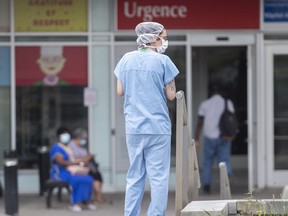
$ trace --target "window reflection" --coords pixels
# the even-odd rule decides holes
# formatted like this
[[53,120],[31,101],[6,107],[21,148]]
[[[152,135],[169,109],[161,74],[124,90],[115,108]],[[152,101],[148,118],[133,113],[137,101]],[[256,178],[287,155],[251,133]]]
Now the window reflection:
[[66,126],[72,130],[77,127],[87,127],[87,109],[84,105],[83,98],[84,89],[87,85],[87,47],[83,46],[74,47],[72,46],[58,46],[50,45],[46,46],[16,47],[16,120],[17,124],[16,131],[16,146],[20,162],[19,164],[20,168],[33,168],[37,167],[37,149],[42,145],[52,145],[56,140],[55,132],[59,126]]
[[83,94],[84,86],[61,86],[49,87],[31,86],[29,87],[25,86],[23,87],[17,87],[16,90],[17,123],[16,134],[17,151],[19,155],[19,161],[20,168],[33,168],[37,167],[37,150],[39,146],[44,145],[51,146],[56,140],[55,132],[58,127],[64,125],[72,130],[77,127],[81,126],[87,128],[87,119],[88,115],[87,108],[83,106]]

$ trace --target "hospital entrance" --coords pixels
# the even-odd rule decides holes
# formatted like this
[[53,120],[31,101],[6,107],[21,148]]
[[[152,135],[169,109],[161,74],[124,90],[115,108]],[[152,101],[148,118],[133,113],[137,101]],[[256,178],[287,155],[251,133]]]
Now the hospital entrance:
[[[233,101],[240,125],[240,131],[237,137],[232,144],[232,157],[233,179],[231,179],[231,192],[236,187],[245,193],[248,192],[248,156],[247,141],[248,113],[247,71],[247,55],[248,47],[246,44],[242,45],[220,46],[209,46],[205,45],[201,46],[191,46],[189,51],[185,44],[175,44],[180,42],[183,37],[170,37],[170,43],[169,48],[165,54],[171,58],[181,73],[175,78],[177,91],[184,90],[187,104],[187,110],[190,117],[191,133],[193,138],[197,119],[197,112],[200,102],[208,97],[209,82],[219,81],[228,92],[228,97]],[[125,137],[123,109],[123,98],[115,97],[115,128],[117,129],[115,133],[115,173],[116,177],[124,178],[129,165]],[[175,174],[176,136],[176,100],[168,103],[172,125],[171,160],[171,186],[175,185]],[[115,48],[115,62],[118,62],[124,53],[135,49],[134,41],[117,41]],[[212,193],[215,187],[215,193],[219,188],[219,169],[215,164],[213,171],[213,180]],[[201,169],[202,151],[198,151],[198,161]],[[198,37],[195,43],[199,44]]]
[[[233,102],[237,117],[239,121],[239,133],[236,138],[232,141],[231,152],[232,175],[230,179],[231,193],[235,189],[248,192],[248,174],[247,141],[247,115],[248,117],[247,99],[247,46],[191,46],[192,70],[192,102],[193,136],[195,131],[198,115],[198,107],[201,102],[209,97],[211,85],[216,84],[214,83],[220,84],[221,88],[228,98]],[[214,163],[212,181],[212,193],[220,189],[220,176],[218,166],[215,159]],[[201,172],[202,164],[202,144],[198,153],[198,159],[200,170]]]

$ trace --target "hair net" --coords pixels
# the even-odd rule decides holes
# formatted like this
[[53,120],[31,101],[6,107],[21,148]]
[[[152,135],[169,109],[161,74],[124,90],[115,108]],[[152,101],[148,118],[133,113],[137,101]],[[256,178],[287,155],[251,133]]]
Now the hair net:
[[144,22],[140,23],[136,26],[135,31],[138,37],[136,41],[139,46],[153,42],[155,42],[157,38],[157,34],[158,35],[163,31],[164,27],[164,26],[156,22]]

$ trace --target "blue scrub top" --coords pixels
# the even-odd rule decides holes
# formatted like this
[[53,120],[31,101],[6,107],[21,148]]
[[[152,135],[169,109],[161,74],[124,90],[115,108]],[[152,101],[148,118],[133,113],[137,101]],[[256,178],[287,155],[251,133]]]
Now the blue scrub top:
[[168,56],[156,52],[148,49],[143,49],[126,53],[117,64],[114,73],[118,80],[122,81],[125,96],[124,105],[125,124],[126,134],[171,134],[171,123],[169,115],[165,93],[165,85],[172,81],[179,72],[175,65]]

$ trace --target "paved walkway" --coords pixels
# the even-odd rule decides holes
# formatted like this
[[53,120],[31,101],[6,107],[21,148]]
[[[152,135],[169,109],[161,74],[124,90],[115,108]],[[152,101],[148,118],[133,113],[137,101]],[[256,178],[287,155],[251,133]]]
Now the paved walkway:
[[[58,202],[56,195],[56,193],[53,197],[52,202],[52,208],[47,210],[45,202],[45,196],[41,197],[35,194],[33,195],[20,195],[19,200],[19,216],[65,216],[74,216],[78,214],[82,216],[123,216],[124,197],[124,193],[108,193],[110,194],[105,194],[105,198],[109,201],[106,202],[108,203],[96,205],[99,207],[96,211],[90,211],[86,210],[80,213],[72,212],[68,210],[69,200],[68,195],[63,195],[62,201]],[[167,216],[171,216],[174,215],[174,193],[170,193],[169,199],[169,206],[167,212]],[[140,216],[145,215],[144,210],[145,212],[149,204],[149,195],[148,193],[144,195],[143,204],[143,212]],[[2,197],[0,200],[0,216],[5,215],[4,201]]]
[[[53,196],[51,209],[47,209],[45,203],[45,197],[40,197],[38,194],[22,195],[19,196],[19,205],[18,216],[23,216],[74,216],[78,214],[82,216],[123,216],[124,193],[111,193],[105,194],[106,200],[110,201],[105,204],[98,205],[98,209],[95,211],[84,211],[80,213],[75,213],[68,210],[69,200],[69,196],[64,194],[61,202],[57,202],[56,195]],[[278,188],[274,189],[267,189],[254,192],[253,197],[259,199],[264,199],[281,198],[282,188]],[[251,196],[246,194],[246,189],[238,187],[231,188],[231,190],[233,199],[242,199],[251,198]],[[167,212],[166,216],[174,216],[175,202],[175,193],[170,191]],[[219,199],[219,188],[213,188],[212,193],[208,195],[203,194],[199,193],[199,200],[208,200]],[[144,196],[142,209],[141,216],[146,215],[146,211],[150,201],[148,192]],[[5,207],[3,197],[0,200],[0,216],[5,215]]]

